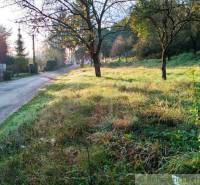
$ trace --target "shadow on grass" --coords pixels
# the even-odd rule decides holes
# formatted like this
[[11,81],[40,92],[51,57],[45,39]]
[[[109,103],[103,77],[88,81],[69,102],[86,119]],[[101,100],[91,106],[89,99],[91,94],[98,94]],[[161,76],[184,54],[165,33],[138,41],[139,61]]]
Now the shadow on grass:
[[123,86],[119,86],[118,89],[119,91],[126,92],[130,92],[130,93],[132,92],[141,93],[145,95],[157,95],[159,96],[163,94],[163,91],[159,90],[153,90],[147,89],[136,87],[128,87],[121,85]]
[[130,78],[126,79],[121,77],[113,78],[115,77],[105,76],[100,77],[108,80],[120,81],[129,82],[140,81],[135,79],[134,78]]
[[[87,176],[88,167],[84,164],[77,173],[81,175],[77,178],[76,174],[72,173],[70,166],[78,166],[82,165],[82,160],[88,162],[84,155],[89,155],[81,150],[77,150],[77,145],[81,147],[90,139],[87,146],[91,155],[91,160],[94,167],[92,177],[96,174],[104,173],[108,176],[110,174],[102,170],[106,168],[109,172],[115,170],[117,163],[120,173],[126,165],[129,170],[131,160],[133,168],[130,172],[142,172],[156,173],[159,168],[166,162],[162,159],[167,157],[168,162],[172,156],[180,156],[189,151],[198,151],[199,147],[198,136],[198,129],[194,126],[190,126],[186,124],[184,118],[180,117],[170,110],[177,107],[172,105],[182,90],[189,88],[189,83],[178,83],[175,91],[166,95],[164,90],[160,90],[150,89],[145,87],[113,86],[123,92],[136,92],[147,95],[148,97],[144,104],[138,103],[135,110],[129,103],[129,98],[124,99],[120,93],[114,99],[111,95],[104,96],[99,91],[88,98],[82,97],[78,99],[74,97],[60,99],[47,107],[39,117],[34,117],[33,122],[41,120],[38,127],[29,127],[29,123],[26,118],[24,120],[28,125],[20,128],[21,130],[12,135],[6,141],[0,141],[0,162],[6,158],[10,165],[5,166],[7,170],[0,166],[2,182],[6,182],[5,177],[10,177],[10,184],[15,184],[16,172],[27,172],[23,174],[18,174],[18,180],[19,184],[29,184],[30,175],[33,175],[37,182],[51,184],[53,178],[56,185],[60,183],[57,179],[63,180],[61,185],[66,178],[66,174],[71,174],[72,179],[79,179],[84,176],[85,171]],[[49,86],[47,90],[57,91],[65,89],[77,90],[90,87],[94,84],[86,83],[69,83],[67,84],[60,83]],[[42,100],[38,99],[37,104],[28,105],[40,111],[44,108],[40,106]],[[39,171],[36,175],[31,172],[29,161],[33,161],[31,167]],[[124,127],[113,128],[113,122],[120,124]],[[120,79],[107,77],[107,79],[127,81],[127,79]],[[110,155],[102,155],[103,150],[100,146],[105,146],[105,153]],[[97,184],[103,184],[104,179],[101,177],[98,182]],[[161,106],[164,106],[163,101],[169,104],[165,109]],[[93,147],[98,140],[97,147],[92,150]],[[22,117],[28,116],[25,111]],[[49,101],[44,100],[44,106]],[[169,126],[173,121],[175,126]],[[130,121],[131,127],[126,126]],[[155,103],[155,100],[160,102],[160,104]],[[62,173],[65,169],[67,173]],[[167,173],[169,169],[163,172]],[[100,142],[103,140],[104,145]],[[25,151],[22,147],[26,147]],[[198,169],[197,165],[194,169]],[[128,170],[124,173],[128,174]],[[181,107],[186,105],[179,105]]]
[[92,84],[90,83],[57,83],[50,85],[47,89],[51,91],[58,91],[67,89],[72,90],[80,90],[88,88],[92,86]]

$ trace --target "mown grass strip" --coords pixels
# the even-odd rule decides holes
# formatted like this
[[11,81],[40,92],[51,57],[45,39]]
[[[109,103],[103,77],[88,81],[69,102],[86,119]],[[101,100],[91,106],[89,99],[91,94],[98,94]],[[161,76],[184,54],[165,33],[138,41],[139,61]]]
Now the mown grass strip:
[[53,97],[49,95],[44,91],[41,91],[38,95],[12,115],[5,121],[1,124],[0,129],[0,139],[4,138],[11,133],[16,130],[21,126],[25,124],[30,125],[34,123],[38,117],[41,111]]

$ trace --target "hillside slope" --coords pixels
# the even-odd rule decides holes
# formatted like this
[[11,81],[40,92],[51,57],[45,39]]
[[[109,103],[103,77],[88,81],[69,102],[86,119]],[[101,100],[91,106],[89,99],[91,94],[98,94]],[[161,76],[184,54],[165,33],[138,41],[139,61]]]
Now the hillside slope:
[[39,95],[8,119],[0,129],[0,184],[28,184],[37,185],[90,184],[133,184],[134,173],[200,173],[199,134],[197,108],[199,101],[198,87],[200,83],[199,67],[200,59],[191,57],[186,58],[189,54],[174,57],[170,62],[168,70],[168,80],[165,82],[161,80],[158,60],[153,60],[138,62],[133,64],[113,63],[102,68],[103,78],[94,77],[93,68],[89,67],[75,70],[59,79],[53,84],[42,90]]

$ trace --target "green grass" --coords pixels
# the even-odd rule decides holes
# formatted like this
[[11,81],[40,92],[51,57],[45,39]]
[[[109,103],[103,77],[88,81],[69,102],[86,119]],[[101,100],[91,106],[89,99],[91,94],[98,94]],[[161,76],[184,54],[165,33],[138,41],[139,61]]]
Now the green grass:
[[134,173],[200,173],[199,136],[199,120],[198,116],[199,104],[197,91],[200,81],[199,69],[200,59],[188,54],[183,54],[169,61],[168,80],[164,82],[161,78],[159,60],[149,60],[125,64],[121,61],[120,65],[112,63],[102,68],[102,78],[94,78],[94,69],[89,67],[75,70],[60,78],[54,83],[50,85],[35,98],[7,120],[0,129],[0,184],[4,185],[23,184],[41,185],[45,184],[52,185],[79,185],[96,184],[100,185],[121,184],[133,184]]
[[48,93],[41,91],[37,97],[32,100],[32,101],[25,105],[17,112],[10,116],[0,127],[0,139],[2,139],[6,137],[14,131],[15,131],[21,126],[27,125],[31,125],[35,122],[38,117],[38,115],[40,112],[52,98],[52,97],[48,95]]
[[[117,67],[128,66],[132,66],[133,64],[138,67],[140,66],[144,67],[143,66],[150,68],[159,67],[157,66],[161,65],[161,61],[158,59],[147,59],[140,61],[142,60],[137,60],[137,58],[133,57],[129,57],[127,60],[127,62],[125,58],[115,59],[110,59],[106,62],[108,63],[103,63],[104,66],[111,67]],[[168,60],[167,66],[168,68],[179,67],[185,67],[187,68],[193,66],[197,66],[199,65],[200,55],[200,50],[195,57],[192,53],[183,53],[177,56],[173,56],[169,62]]]

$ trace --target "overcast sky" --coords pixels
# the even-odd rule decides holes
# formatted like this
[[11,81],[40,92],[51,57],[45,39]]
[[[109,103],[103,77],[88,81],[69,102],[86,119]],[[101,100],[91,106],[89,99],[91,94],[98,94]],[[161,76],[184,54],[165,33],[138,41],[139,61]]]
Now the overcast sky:
[[[16,22],[18,18],[22,16],[22,11],[19,7],[15,6],[10,6],[2,8],[5,5],[0,1],[0,25],[2,25],[8,29],[8,30],[11,29],[11,32],[12,34],[9,39],[9,47],[12,54],[15,52],[15,41],[17,40],[17,36],[18,32],[19,24],[15,23]],[[24,27],[26,26],[20,25],[21,31],[21,32],[26,49],[26,52],[30,55],[28,56],[32,56],[32,39],[28,32],[27,28]],[[41,39],[42,41],[41,35],[36,35],[36,50],[39,51],[39,46],[41,46]]]

